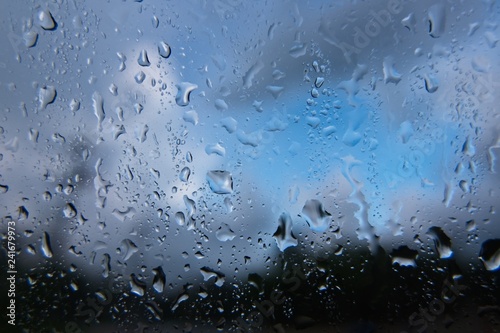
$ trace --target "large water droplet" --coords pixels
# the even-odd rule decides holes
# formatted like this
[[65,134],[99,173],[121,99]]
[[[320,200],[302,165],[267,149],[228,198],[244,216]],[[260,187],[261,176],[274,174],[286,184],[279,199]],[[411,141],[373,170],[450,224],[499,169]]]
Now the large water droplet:
[[323,204],[319,200],[313,199],[309,199],[311,200],[307,200],[302,210],[302,215],[306,220],[310,228],[315,231],[321,232],[325,231],[328,227],[331,220],[331,214],[326,211],[323,207]]
[[174,311],[179,307],[180,303],[184,302],[185,301],[189,298],[189,295],[185,293],[180,294],[174,303],[171,309],[173,311]]
[[37,33],[33,31],[29,31],[23,34],[23,38],[25,46],[29,48],[35,46],[38,38],[38,33]]
[[479,257],[483,262],[486,269],[490,271],[496,270],[500,268],[500,239],[491,239],[484,241],[480,249]]
[[209,281],[212,277],[216,277],[215,285],[219,287],[220,287],[224,284],[225,278],[224,274],[215,271],[210,268],[205,266],[200,269],[200,273],[202,274],[204,281]]
[[119,250],[123,255],[123,260],[126,261],[135,253],[139,251],[138,248],[134,242],[129,239],[125,239],[120,243],[120,247]]
[[429,35],[434,38],[438,38],[444,34],[446,18],[446,13],[445,8],[443,4],[436,4],[429,7],[428,13]]
[[130,279],[130,281],[131,293],[135,294],[139,296],[144,296],[146,288],[146,284],[138,279],[135,274],[131,274]]
[[176,85],[178,91],[175,99],[178,106],[186,106],[189,104],[190,100],[190,95],[192,91],[198,88],[199,87],[195,84],[187,82],[182,82]]
[[184,167],[180,172],[179,177],[182,182],[188,182],[191,174],[191,171],[189,167]]
[[402,266],[411,266],[415,267],[416,265],[416,261],[415,261],[418,255],[418,251],[410,249],[405,245],[393,250],[392,254],[391,255],[393,264],[398,264]]
[[228,224],[224,223],[222,223],[218,230],[216,232],[216,236],[218,240],[223,242],[230,241],[235,238],[236,234],[232,231]]
[[452,256],[453,252],[451,248],[451,240],[440,227],[432,227],[427,231],[427,235],[428,235],[433,239],[436,250],[438,253],[440,258],[448,258]]
[[278,248],[283,252],[287,248],[293,246],[297,246],[298,242],[292,232],[292,221],[291,217],[287,212],[283,212],[279,218],[279,225],[276,231],[273,235],[276,241]]
[[227,171],[219,170],[213,170],[207,172],[206,178],[212,191],[217,194],[229,194],[233,192],[233,181],[231,173]]
[[213,154],[218,155],[224,157],[226,152],[226,151],[224,147],[217,143],[218,144],[208,144],[205,148],[205,152],[209,155]]
[[126,218],[131,219],[135,216],[136,210],[132,207],[128,207],[123,211],[121,211],[117,209],[114,209],[112,213],[117,219],[123,222],[124,222]]
[[434,75],[430,74],[426,74],[424,78],[425,88],[429,93],[433,93],[438,90],[439,84],[437,80]]
[[161,293],[163,292],[165,285],[166,281],[166,277],[164,272],[161,266],[160,266],[153,269],[154,276],[153,281],[153,288],[154,288],[156,292]]
[[164,58],[169,58],[169,57],[171,54],[171,50],[170,46],[166,43],[162,41],[158,46],[158,51],[160,56]]
[[53,103],[56,97],[57,92],[54,86],[45,86],[39,89],[39,99],[40,109],[44,109],[48,106],[46,105]]
[[66,218],[72,218],[76,217],[77,213],[77,211],[75,207],[72,203],[67,203],[63,210],[63,213]]
[[147,52],[144,48],[143,51],[142,49],[138,58],[138,64],[141,66],[145,67],[150,66],[150,62],[148,57]]
[[383,67],[384,81],[386,84],[391,82],[395,84],[396,84],[401,80],[401,76],[395,68],[394,61],[393,57],[389,56],[384,59],[383,63]]
[[57,25],[51,13],[48,9],[43,9],[45,10],[41,10],[38,14],[38,18],[40,26],[45,30],[53,30],[55,29]]
[[230,134],[235,132],[237,128],[237,122],[234,118],[230,117],[229,117],[222,119],[220,122],[223,128],[225,128],[228,133],[230,133]]
[[179,212],[176,213],[174,217],[175,220],[178,225],[181,226],[185,225],[185,217],[184,213],[179,211]]
[[50,237],[48,233],[46,232],[44,232],[42,236],[42,245],[41,247],[42,253],[46,258],[50,258],[54,255],[53,254],[50,241]]
[[250,67],[250,68],[243,77],[243,87],[246,88],[250,88],[252,85],[255,77],[264,67],[264,63],[260,60],[258,60],[255,64]]
[[105,117],[104,106],[104,100],[102,96],[98,91],[94,92],[92,96],[93,103],[94,113],[97,118],[98,122],[97,127],[98,131],[102,131],[102,123]]
[[197,125],[199,120],[199,118],[198,113],[194,110],[189,110],[185,112],[184,111],[183,120],[185,121],[194,124],[192,125]]

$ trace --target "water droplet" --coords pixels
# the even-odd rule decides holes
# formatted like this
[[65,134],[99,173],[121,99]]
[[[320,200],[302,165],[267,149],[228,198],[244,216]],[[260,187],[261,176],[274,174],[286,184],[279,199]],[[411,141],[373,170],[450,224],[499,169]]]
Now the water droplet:
[[1,185],[0,183],[0,193],[7,193],[9,189],[9,186],[7,185]]
[[98,131],[102,131],[102,123],[105,117],[104,106],[104,100],[98,91],[94,92],[92,96],[94,113],[97,118],[98,122],[97,127]]
[[197,125],[199,120],[199,118],[198,113],[194,110],[189,110],[184,112],[183,119],[185,121],[194,124],[192,125]]
[[401,80],[401,76],[395,68],[394,64],[394,60],[393,57],[389,56],[384,59],[383,63],[383,67],[384,81],[386,84],[391,82],[395,84],[396,84]]
[[210,268],[205,266],[200,269],[200,273],[202,274],[204,281],[209,281],[212,277],[216,278],[215,285],[219,287],[220,287],[224,284],[225,278],[224,274],[215,271]]
[[205,148],[205,152],[209,155],[213,154],[224,157],[226,152],[225,148],[219,144],[218,143],[216,144],[208,144]]
[[134,77],[135,81],[139,84],[143,83],[143,80],[144,82],[146,76],[144,72],[142,71],[138,72]]
[[196,206],[195,201],[191,199],[186,195],[184,195],[183,198],[187,211],[187,218],[190,218],[196,214]]
[[317,77],[315,81],[315,83],[314,83],[316,88],[320,88],[323,84],[324,82],[324,78],[322,77]]
[[322,134],[327,137],[335,133],[336,133],[337,130],[335,126],[331,125],[322,129]]
[[279,225],[276,231],[273,235],[276,241],[278,248],[283,252],[287,248],[293,246],[297,246],[298,242],[292,232],[292,221],[291,217],[288,213],[284,212],[280,216],[278,221]]
[[53,103],[56,97],[57,92],[54,86],[45,86],[39,89],[39,99],[40,109],[44,109],[48,106],[46,105]]
[[182,82],[176,85],[178,91],[175,99],[178,106],[186,106],[189,104],[190,100],[190,95],[192,91],[198,88],[199,87],[195,84],[187,82]]
[[115,208],[112,213],[116,218],[122,222],[124,222],[126,218],[131,219],[135,216],[136,210],[132,207],[128,207],[123,211],[121,211]]
[[138,58],[138,64],[141,66],[145,67],[150,66],[150,62],[148,58],[147,51],[144,49],[142,49]]
[[138,279],[135,274],[131,274],[130,279],[130,281],[131,293],[135,294],[139,296],[144,296],[146,288],[146,284]]
[[42,245],[41,247],[42,253],[46,258],[50,258],[54,255],[53,254],[50,241],[50,237],[48,233],[46,232],[44,232],[42,236]]
[[171,309],[173,311],[174,311],[178,308],[180,304],[188,299],[189,299],[189,295],[185,293],[180,294],[174,303]]
[[38,18],[40,26],[45,30],[53,30],[55,29],[57,25],[51,13],[48,9],[43,9],[45,10],[41,10],[38,14]]
[[233,181],[231,173],[227,171],[219,170],[213,170],[207,172],[206,178],[212,191],[217,194],[231,194],[233,191]]
[[169,58],[171,54],[171,50],[170,46],[166,43],[162,41],[158,46],[158,51],[160,56],[166,59],[167,58]]
[[431,74],[428,74],[424,76],[425,88],[428,91],[426,92],[432,93],[436,92],[439,86],[439,84],[436,78]]
[[177,212],[174,217],[176,222],[179,226],[181,226],[185,225],[185,216],[183,212]]
[[402,143],[406,144],[410,139],[413,136],[414,132],[411,122],[407,121],[405,121],[400,124],[400,128],[399,129],[398,134],[401,139]]
[[139,250],[135,243],[129,239],[124,239],[120,244],[119,251],[123,256],[123,260],[126,261],[131,258],[131,256],[135,253],[139,251]]
[[323,204],[319,200],[313,199],[309,199],[311,200],[307,200],[302,210],[302,215],[306,220],[309,226],[313,231],[324,232],[328,227],[330,223],[331,219],[331,214],[326,211],[323,207]]
[[158,267],[157,267],[152,270],[154,274],[153,283],[153,288],[154,288],[156,292],[161,293],[163,292],[165,285],[166,281],[166,277],[164,272],[161,266],[160,266]]
[[253,64],[243,77],[243,87],[245,88],[249,88],[253,85],[253,81],[256,75],[264,68],[264,63],[260,60],[259,60],[254,64]]
[[446,18],[446,13],[445,8],[443,4],[436,4],[429,7],[428,13],[429,35],[434,38],[438,38],[444,34]]
[[180,172],[179,176],[180,180],[184,182],[188,182],[191,174],[191,171],[189,167],[184,167]]
[[66,218],[72,218],[76,217],[77,213],[77,211],[75,207],[72,203],[67,203],[63,210],[63,213]]
[[266,91],[268,91],[275,99],[279,98],[279,96],[283,93],[284,89],[285,88],[281,86],[269,85],[267,86],[266,87]]
[[78,111],[80,108],[80,101],[79,101],[76,99],[72,99],[70,102],[69,106],[71,111],[74,112]]
[[108,277],[111,270],[111,258],[109,254],[108,253],[104,253],[103,256],[103,258],[101,262],[101,266],[103,269],[102,275],[105,279],[106,278]]
[[405,245],[395,249],[394,249],[391,255],[393,264],[398,264],[402,266],[409,266],[416,267],[416,261],[415,261],[418,255],[418,251],[410,249]]
[[462,147],[462,153],[470,157],[474,156],[476,150],[471,138],[469,137],[468,136]]
[[193,159],[193,157],[191,153],[191,152],[188,151],[186,154],[186,160],[188,163],[192,163]]
[[227,196],[224,200],[224,204],[226,208],[226,213],[231,213],[234,209],[233,203],[232,202],[230,198],[228,197]]
[[153,29],[154,28],[158,28],[159,24],[159,20],[157,16],[155,15],[153,15],[152,22]]
[[33,31],[29,31],[25,33],[24,32],[23,38],[25,46],[29,48],[35,46],[38,38],[38,33],[37,33]]
[[230,241],[236,237],[236,235],[231,229],[228,224],[224,223],[223,222],[216,232],[216,236],[218,240],[223,242]]
[[290,47],[289,54],[294,58],[298,58],[305,55],[307,51],[307,44],[299,41],[295,41],[291,48]]
[[482,261],[486,269],[490,271],[496,270],[500,268],[500,239],[489,239],[482,243],[479,255],[479,257]]
[[18,220],[25,220],[29,217],[29,213],[25,206],[21,206],[19,207],[18,208]]
[[222,119],[220,122],[222,127],[225,128],[228,133],[230,133],[230,134],[235,132],[237,128],[237,122],[234,118],[230,117],[229,117]]
[[113,96],[117,96],[118,94],[118,88],[115,84],[111,84],[108,89],[109,91]]
[[222,99],[216,99],[214,103],[215,106],[217,110],[221,111],[225,111],[228,110],[228,106],[226,102]]
[[453,252],[451,248],[451,240],[440,227],[432,227],[427,231],[427,235],[428,235],[433,239],[436,250],[438,253],[440,258],[448,258],[452,256]]

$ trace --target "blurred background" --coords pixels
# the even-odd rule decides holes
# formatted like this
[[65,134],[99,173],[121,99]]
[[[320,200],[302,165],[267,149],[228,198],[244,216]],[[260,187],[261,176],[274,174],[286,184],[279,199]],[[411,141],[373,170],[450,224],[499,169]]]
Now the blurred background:
[[497,215],[500,188],[499,45],[500,4],[492,0],[456,1],[377,0],[369,1],[296,1],[188,0],[181,2],[149,0],[76,1],[72,0],[22,1],[1,3],[0,66],[0,214],[2,238],[1,304],[4,310],[8,304],[7,259],[8,221],[16,222],[16,327],[2,321],[2,332],[500,332],[500,228]]

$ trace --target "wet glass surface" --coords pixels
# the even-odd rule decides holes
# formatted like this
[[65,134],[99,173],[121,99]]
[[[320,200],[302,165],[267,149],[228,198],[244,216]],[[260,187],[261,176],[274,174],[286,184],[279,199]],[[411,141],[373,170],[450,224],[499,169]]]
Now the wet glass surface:
[[2,332],[500,332],[500,227],[497,212],[500,194],[499,28],[500,4],[492,0],[457,1],[405,0],[342,1],[142,0],[76,1],[72,0],[22,1],[2,3],[0,45],[0,229],[2,236]]

